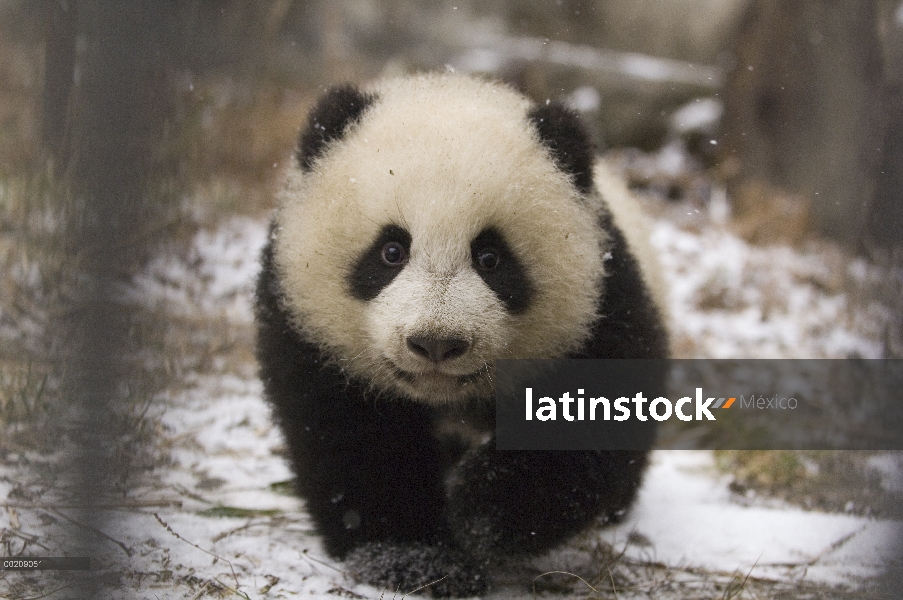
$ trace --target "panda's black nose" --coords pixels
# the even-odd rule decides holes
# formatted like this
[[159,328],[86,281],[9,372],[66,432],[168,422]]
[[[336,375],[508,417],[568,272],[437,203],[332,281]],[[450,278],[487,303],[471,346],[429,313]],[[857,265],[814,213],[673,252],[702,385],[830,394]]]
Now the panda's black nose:
[[464,354],[469,348],[469,342],[463,339],[451,338],[437,338],[421,336],[409,336],[406,341],[408,347],[413,353],[437,363],[455,358]]

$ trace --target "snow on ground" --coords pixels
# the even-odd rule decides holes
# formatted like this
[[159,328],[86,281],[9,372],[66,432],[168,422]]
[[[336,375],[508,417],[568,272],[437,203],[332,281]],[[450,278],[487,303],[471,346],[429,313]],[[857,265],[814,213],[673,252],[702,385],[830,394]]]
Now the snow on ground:
[[651,239],[660,257],[668,282],[671,309],[676,337],[694,340],[693,358],[843,358],[851,356],[882,358],[881,332],[892,315],[888,308],[872,302],[854,311],[850,299],[838,280],[847,277],[861,284],[880,275],[860,260],[848,261],[845,273],[837,274],[839,257],[835,248],[825,245],[815,245],[799,250],[786,246],[754,247],[722,227],[707,227],[698,233],[682,230],[670,221],[662,219],[655,222]]
[[673,566],[691,566],[715,572],[734,570],[776,580],[796,580],[804,577],[809,581],[835,585],[843,585],[880,576],[883,568],[899,556],[897,542],[903,538],[903,522],[883,521],[848,515],[813,512],[787,506],[742,506],[733,502],[724,478],[715,476],[710,452],[701,451],[656,452],[637,502],[626,521],[602,533],[603,538],[618,546],[631,533],[639,533],[652,544],[648,547],[627,546],[629,556],[651,559]]
[[169,313],[200,315],[220,314],[237,323],[250,323],[253,318],[250,305],[251,288],[259,266],[259,253],[265,242],[267,224],[249,219],[235,219],[216,229],[200,230],[186,256],[161,255],[151,262],[145,271],[134,278],[134,286],[125,294],[128,300],[151,307],[164,303]]
[[[379,598],[382,591],[353,583],[323,552],[300,500],[290,493],[280,433],[271,420],[253,364],[213,360],[209,372],[187,374],[162,396],[158,442],[168,457],[146,489],[134,490],[134,500],[155,501],[151,507],[110,511],[94,556],[99,569],[119,574],[113,598],[179,598],[220,594],[251,598]],[[705,588],[708,577],[751,573],[756,578],[786,583],[807,582],[848,588],[875,576],[896,557],[893,541],[903,537],[903,522],[807,511],[778,503],[737,503],[729,493],[726,478],[715,471],[711,452],[672,451],[655,453],[638,501],[625,522],[594,534],[633,561],[691,573]],[[693,234],[662,220],[654,228],[654,243],[661,252],[673,287],[671,307],[678,335],[698,340],[694,351],[703,356],[845,356],[850,353],[875,357],[880,347],[865,325],[847,316],[847,300],[840,292],[822,293],[810,281],[824,268],[816,257],[785,248],[760,249],[749,246],[723,229],[712,227]],[[132,300],[183,315],[216,315],[238,329],[252,327],[251,294],[259,251],[265,241],[266,223],[250,219],[237,219],[198,234],[186,257],[160,257],[136,280]],[[40,511],[18,510],[17,531],[36,536],[44,524]],[[875,459],[874,469],[892,486],[902,481],[900,460]],[[523,596],[530,584],[529,577],[497,587],[494,597]],[[700,310],[699,294],[710,293],[715,281],[720,304],[713,310]],[[0,498],[11,491],[10,476],[0,470]],[[538,570],[558,568],[554,554],[535,563]],[[618,598],[647,597],[643,591],[620,590]],[[660,592],[656,598],[683,598],[681,592]],[[698,597],[722,597],[715,588]],[[779,302],[768,293],[780,287]]]

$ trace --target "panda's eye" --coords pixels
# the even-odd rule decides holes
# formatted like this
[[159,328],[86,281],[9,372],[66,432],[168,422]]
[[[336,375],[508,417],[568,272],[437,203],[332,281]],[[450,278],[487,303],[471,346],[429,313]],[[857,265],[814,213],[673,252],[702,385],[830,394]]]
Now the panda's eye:
[[408,257],[407,252],[403,245],[398,242],[393,241],[385,244],[382,249],[381,254],[381,259],[386,266],[397,267],[406,264]]
[[477,263],[480,268],[487,271],[495,269],[499,263],[499,252],[493,248],[487,248],[479,252],[477,258]]

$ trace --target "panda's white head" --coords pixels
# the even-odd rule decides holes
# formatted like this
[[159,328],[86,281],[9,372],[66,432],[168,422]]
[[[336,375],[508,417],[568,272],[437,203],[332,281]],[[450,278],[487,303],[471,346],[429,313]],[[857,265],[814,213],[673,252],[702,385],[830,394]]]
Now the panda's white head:
[[602,258],[608,239],[599,225],[600,201],[592,185],[592,151],[572,114],[557,105],[534,105],[507,86],[449,73],[389,80],[362,91],[349,87],[333,88],[315,107],[300,141],[299,167],[290,171],[273,232],[274,259],[286,308],[296,328],[351,376],[369,382],[374,388],[437,404],[492,394],[492,361],[501,358],[559,357],[584,343],[596,318],[604,271]]

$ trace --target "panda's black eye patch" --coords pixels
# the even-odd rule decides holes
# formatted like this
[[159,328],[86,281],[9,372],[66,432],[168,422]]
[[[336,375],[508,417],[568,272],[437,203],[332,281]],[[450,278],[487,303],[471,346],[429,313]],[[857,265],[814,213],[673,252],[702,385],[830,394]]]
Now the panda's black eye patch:
[[496,228],[486,228],[471,243],[472,266],[486,284],[498,297],[512,314],[523,313],[529,306],[535,293],[533,285],[524,266],[511,250],[502,234]]
[[360,256],[349,273],[347,279],[351,295],[357,299],[368,301],[376,298],[383,289],[389,285],[407,263],[412,239],[410,233],[404,229],[395,225],[385,225],[370,245]]

